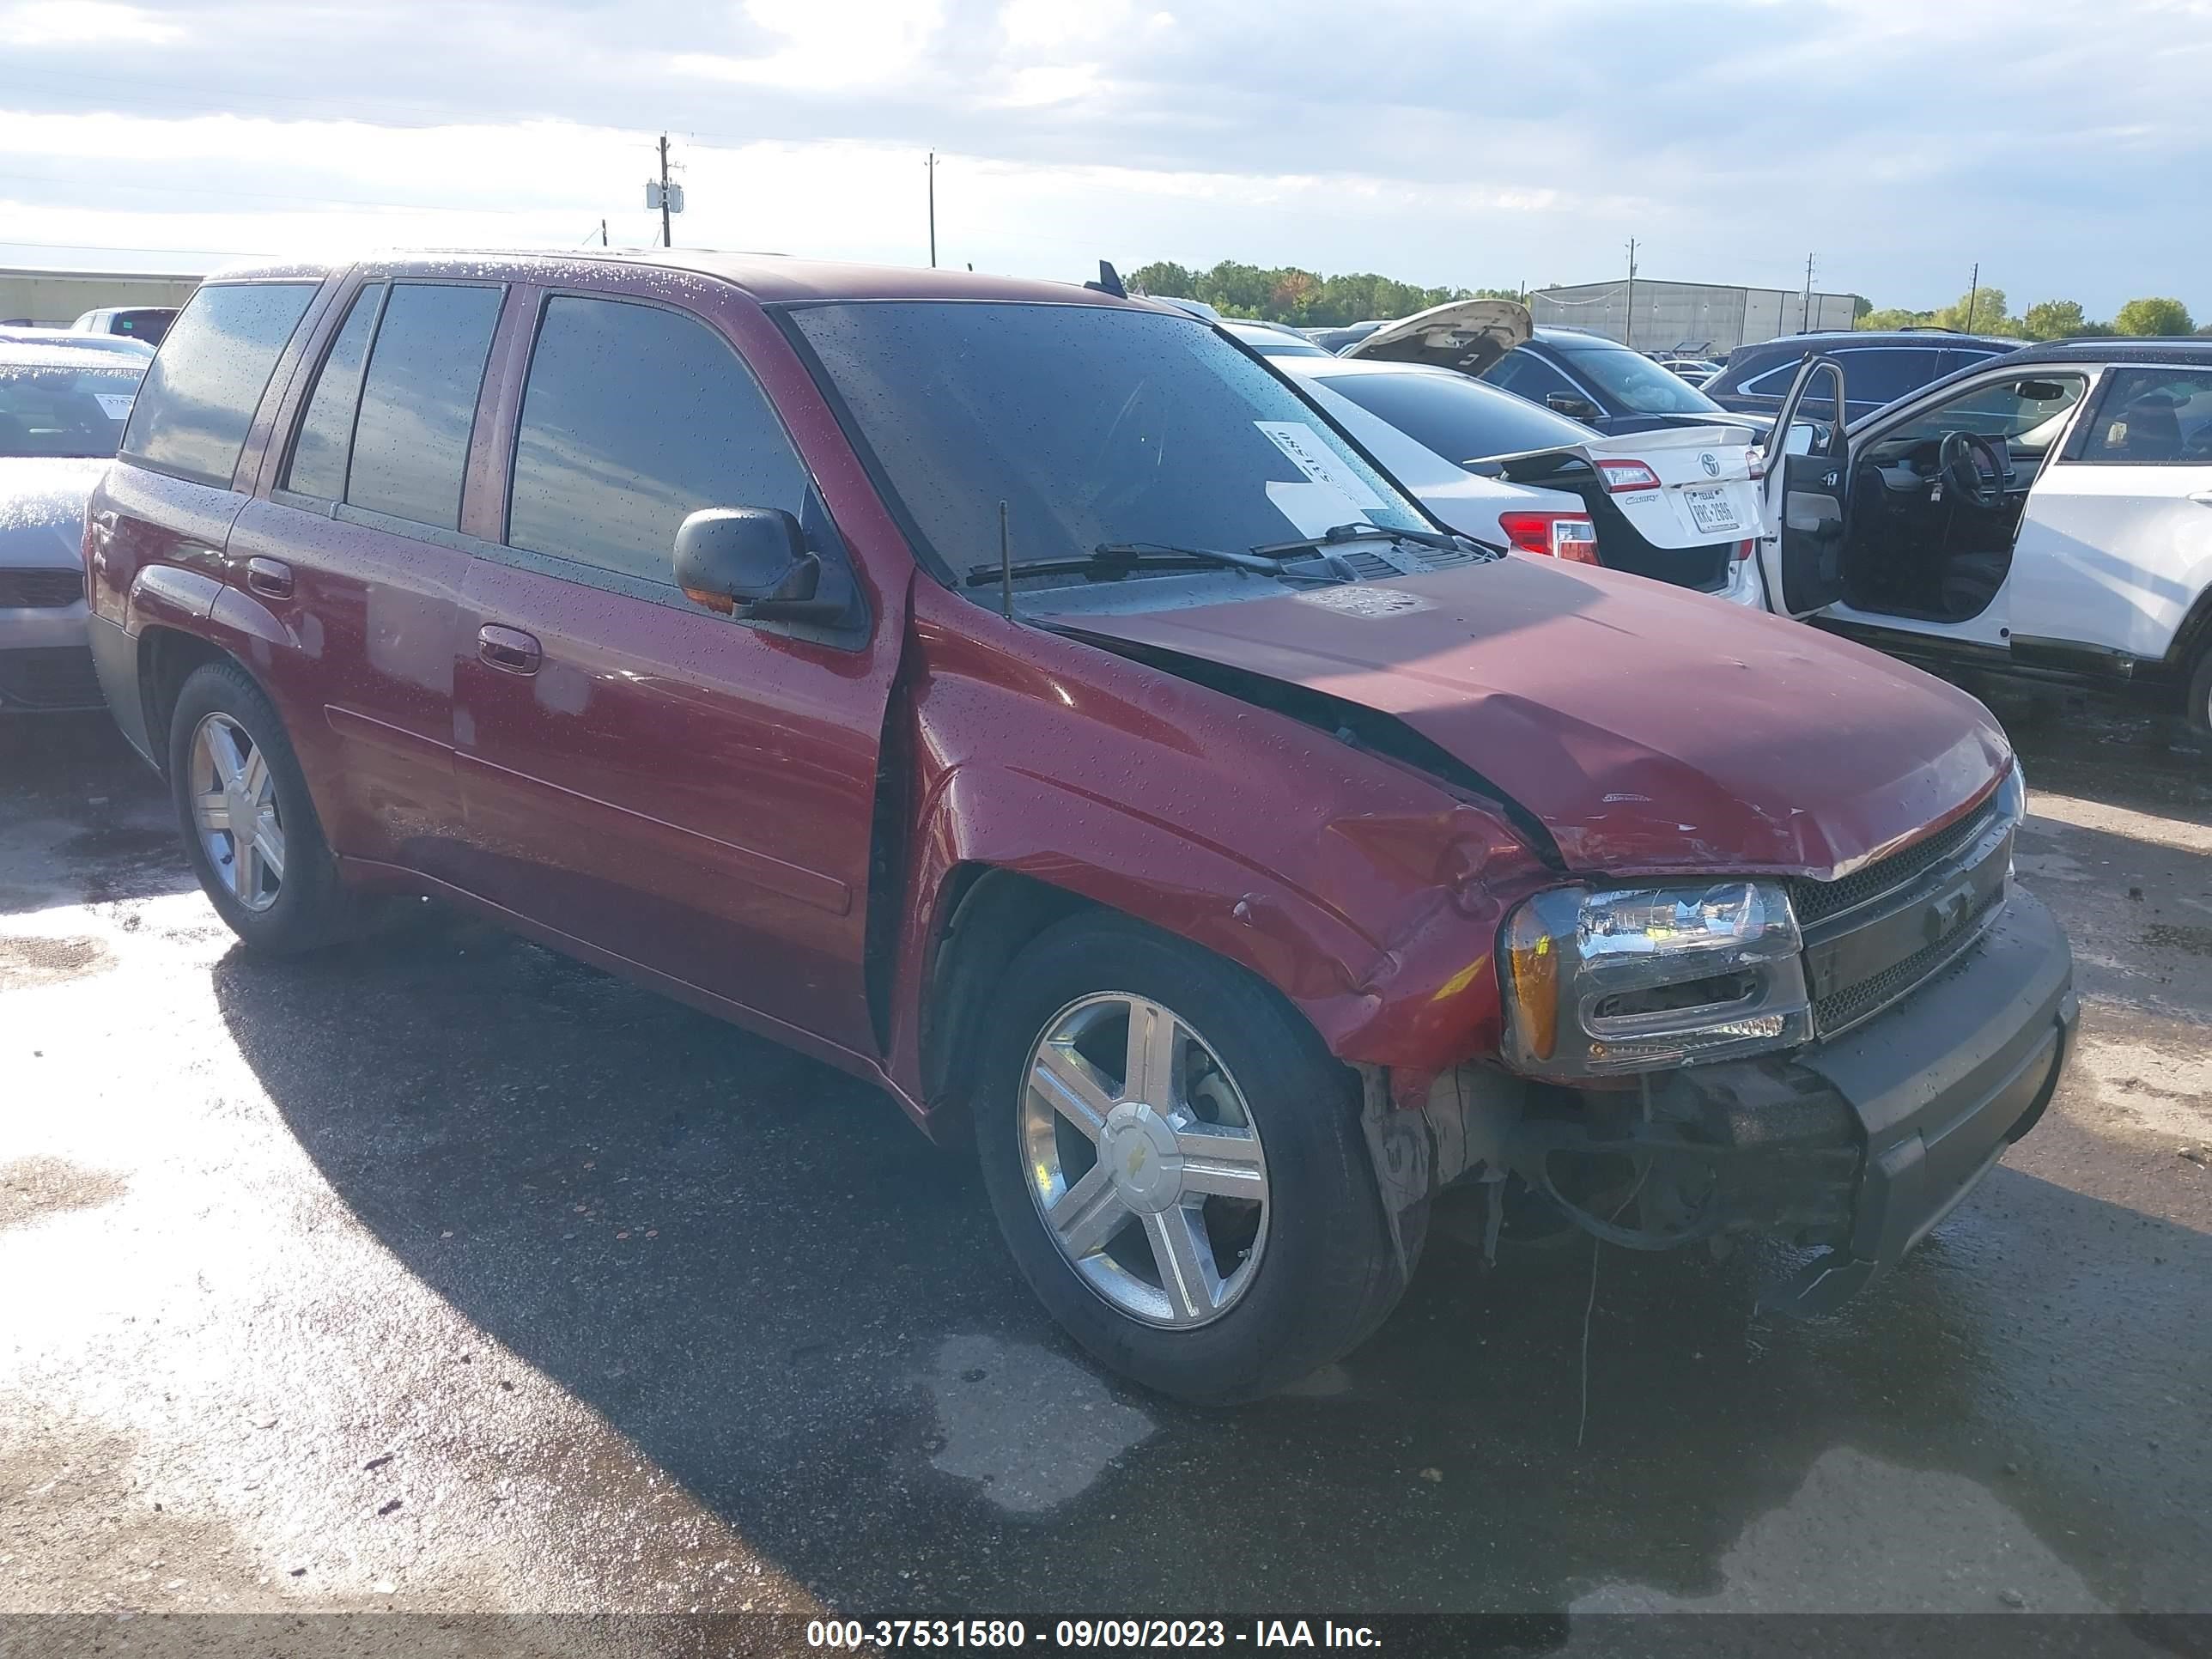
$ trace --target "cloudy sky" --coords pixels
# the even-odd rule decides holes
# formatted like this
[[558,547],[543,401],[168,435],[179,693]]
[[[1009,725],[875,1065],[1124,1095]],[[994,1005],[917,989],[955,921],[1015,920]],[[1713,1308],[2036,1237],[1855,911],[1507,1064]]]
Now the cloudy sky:
[[1646,276],[1797,287],[1809,252],[1820,288],[1923,307],[1963,293],[1973,263],[2014,304],[2071,296],[2103,316],[2132,295],[2170,294],[2212,315],[2212,0],[606,0],[126,4],[104,0],[0,0],[0,264],[203,270],[235,254],[324,254],[386,245],[567,246],[658,236],[642,199],[657,133],[670,131],[690,199],[678,242],[918,263],[927,258],[923,152],[937,149],[939,259],[1025,275],[1083,276],[1097,259],[1250,260],[1480,287],[1617,276],[1632,235]]

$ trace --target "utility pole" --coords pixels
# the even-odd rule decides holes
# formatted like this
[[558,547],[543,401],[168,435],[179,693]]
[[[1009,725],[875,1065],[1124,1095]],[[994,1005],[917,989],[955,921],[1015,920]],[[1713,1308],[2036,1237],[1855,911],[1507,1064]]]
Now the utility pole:
[[1632,348],[1635,318],[1635,281],[1637,270],[1636,255],[1638,244],[1636,240],[1632,238],[1627,244],[1627,270],[1626,343]]
[[1806,268],[1806,276],[1801,319],[1801,332],[1810,332],[1810,301],[1812,295],[1814,267],[1814,255],[1808,253]]
[[1977,309],[1978,289],[1978,261],[1973,264],[1970,284],[1969,307],[1966,316],[1964,331],[1969,333],[1972,332],[1975,313]]
[[672,246],[669,186],[669,138],[665,131],[659,137],[658,147],[659,161],[660,200],[664,249]]
[[601,239],[603,249],[608,247],[609,242],[606,220],[603,217],[600,222]]
[[938,264],[934,212],[934,153],[933,149],[928,154],[926,164],[927,180],[929,262],[931,268],[935,269]]

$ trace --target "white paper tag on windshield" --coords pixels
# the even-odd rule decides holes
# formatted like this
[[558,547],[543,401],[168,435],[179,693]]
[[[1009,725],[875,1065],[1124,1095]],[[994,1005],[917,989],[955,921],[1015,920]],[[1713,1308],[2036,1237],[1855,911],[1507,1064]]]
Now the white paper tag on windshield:
[[123,421],[129,416],[135,400],[133,394],[118,394],[94,393],[94,397],[107,418],[112,421]]
[[1302,537],[1319,536],[1341,525],[1369,522],[1358,506],[1332,484],[1318,483],[1299,483],[1269,480],[1266,486],[1267,498]]
[[1316,483],[1330,486],[1360,508],[1382,507],[1383,500],[1337,456],[1318,432],[1304,422],[1260,421],[1253,423]]

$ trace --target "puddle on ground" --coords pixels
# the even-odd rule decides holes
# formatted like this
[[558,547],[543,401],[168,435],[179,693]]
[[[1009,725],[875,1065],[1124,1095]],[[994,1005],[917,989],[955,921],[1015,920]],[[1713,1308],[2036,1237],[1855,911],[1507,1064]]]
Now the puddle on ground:
[[1071,1360],[1034,1346],[973,1334],[949,1336],[939,1348],[929,1382],[943,1443],[931,1460],[936,1468],[981,1484],[983,1497],[1011,1514],[1038,1515],[1056,1508],[1084,1492],[1122,1454],[1152,1435],[1155,1425],[1143,1412],[1118,1402],[1098,1377]]

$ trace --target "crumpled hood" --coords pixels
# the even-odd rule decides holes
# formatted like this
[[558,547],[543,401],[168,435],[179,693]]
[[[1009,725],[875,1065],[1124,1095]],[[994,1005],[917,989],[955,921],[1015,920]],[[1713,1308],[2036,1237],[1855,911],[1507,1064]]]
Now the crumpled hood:
[[105,459],[45,458],[0,458],[0,568],[81,568],[83,520],[88,498],[110,463]]
[[2012,763],[2003,733],[1976,700],[1929,676],[1809,627],[1618,572],[1514,556],[1480,567],[1208,606],[1065,619],[1071,630],[1220,663],[1394,714],[1483,776],[1547,828],[1570,869],[1591,872],[1733,871],[1836,877],[1954,818],[1984,796]]

